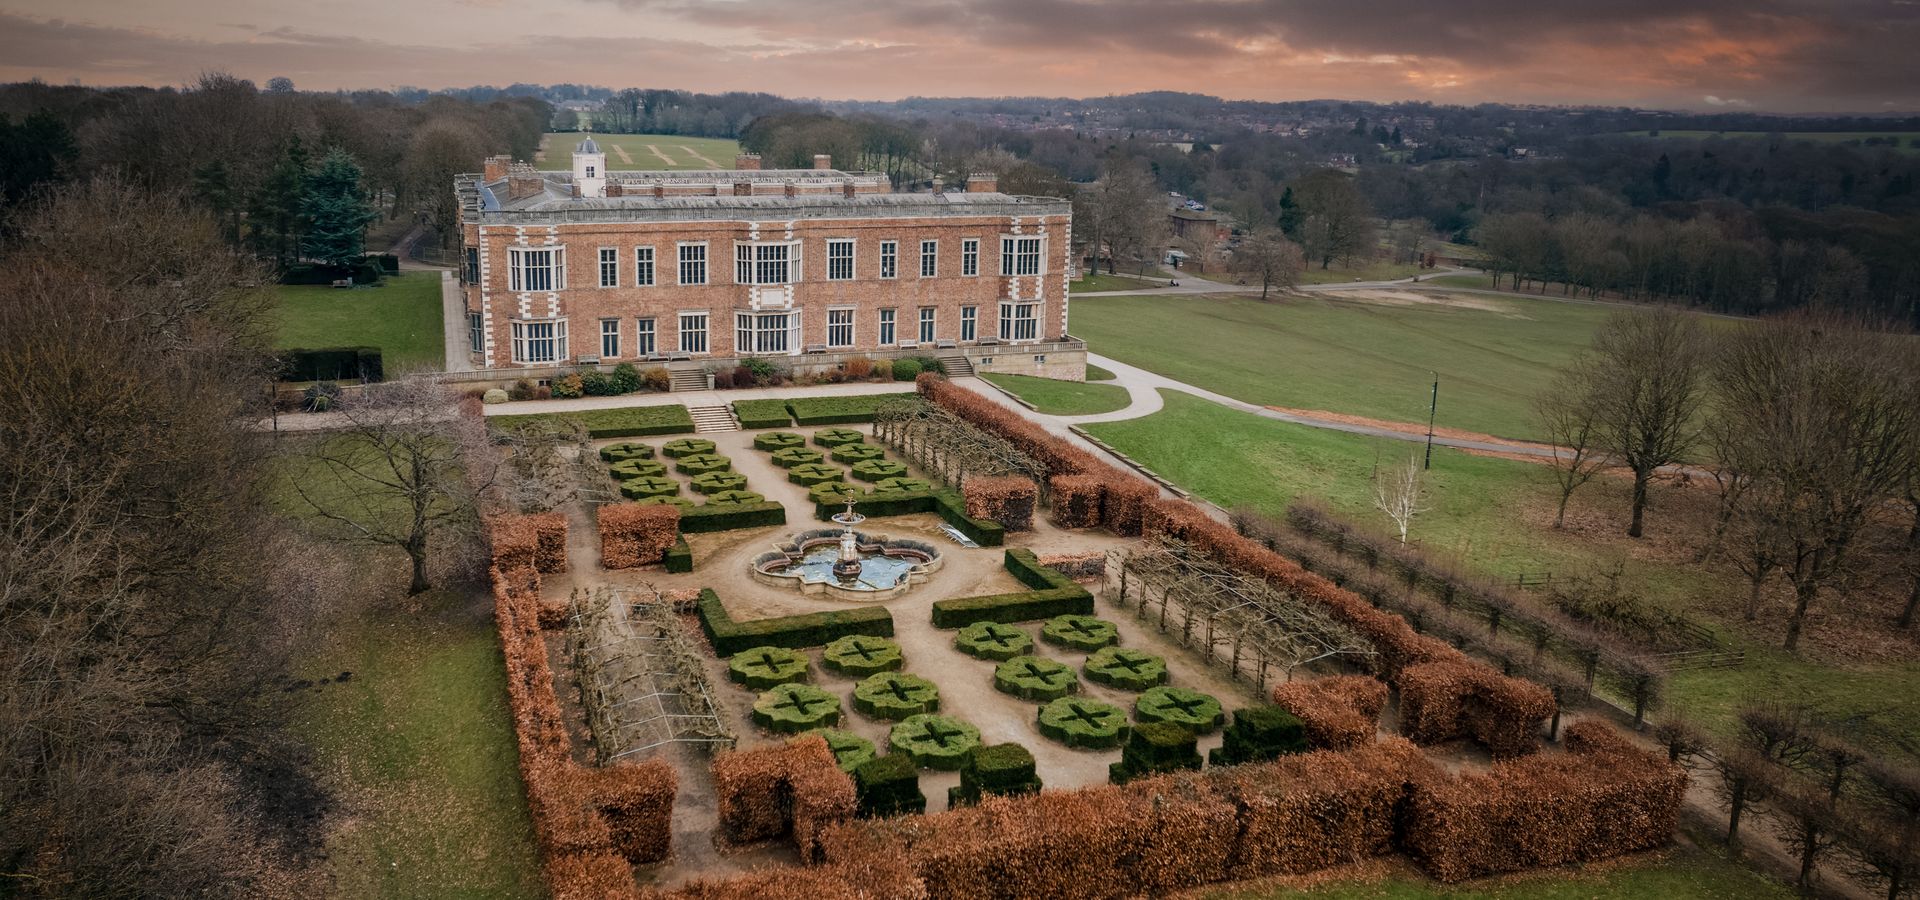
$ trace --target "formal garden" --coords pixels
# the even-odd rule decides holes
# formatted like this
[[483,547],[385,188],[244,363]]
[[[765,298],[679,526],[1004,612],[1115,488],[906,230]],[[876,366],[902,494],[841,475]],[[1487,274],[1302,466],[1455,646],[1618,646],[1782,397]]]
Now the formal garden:
[[992,400],[928,374],[914,393],[832,410],[799,403],[739,412],[747,431],[607,438],[495,421],[517,477],[542,486],[489,520],[495,599],[526,788],[549,884],[557,896],[1133,896],[1274,875],[1298,875],[1391,855],[1445,883],[1661,848],[1671,840],[1687,774],[1524,666],[1494,667],[1409,623],[1397,608],[1309,572],[1250,524],[1231,525],[1035,425]]

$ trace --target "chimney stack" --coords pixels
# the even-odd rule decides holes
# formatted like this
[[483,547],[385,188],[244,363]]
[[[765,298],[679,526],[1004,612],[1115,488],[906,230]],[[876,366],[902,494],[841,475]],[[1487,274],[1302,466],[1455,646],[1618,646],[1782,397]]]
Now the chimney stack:
[[544,177],[530,165],[522,162],[515,162],[509,165],[506,175],[507,183],[507,196],[510,201],[521,199],[541,193],[544,189]]
[[784,192],[784,196],[788,198],[792,198],[796,196],[797,190],[796,180],[792,179],[785,179],[783,183]]
[[813,157],[813,169],[818,170],[832,170],[832,160],[830,154],[815,154]]
[[607,197],[624,197],[624,188],[621,182],[615,181],[608,181],[605,187]]
[[512,161],[510,156],[503,155],[487,156],[484,160],[483,178],[486,183],[493,183],[506,178],[509,166]]
[[843,197],[850,199],[856,197],[856,188],[854,180],[850,177],[842,180],[842,187]]
[[733,183],[733,196],[751,196],[753,192],[753,182],[746,180],[735,180]]
[[973,173],[968,176],[965,190],[969,193],[982,193],[997,192],[997,176],[992,173]]
[[751,153],[741,153],[736,157],[735,170],[761,170],[761,158],[759,154]]
[[944,182],[941,176],[935,175],[931,181],[931,190],[933,194],[940,195],[944,193]]

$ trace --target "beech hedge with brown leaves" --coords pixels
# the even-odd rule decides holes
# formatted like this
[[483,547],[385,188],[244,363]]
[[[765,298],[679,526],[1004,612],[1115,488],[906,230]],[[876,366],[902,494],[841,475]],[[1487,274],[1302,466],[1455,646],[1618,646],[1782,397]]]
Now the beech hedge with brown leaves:
[[1272,701],[1304,722],[1309,743],[1315,749],[1345,750],[1372,742],[1377,733],[1379,714],[1388,697],[1388,686],[1374,678],[1357,675],[1342,675],[1278,685],[1272,693]]
[[661,561],[667,551],[673,547],[679,536],[680,509],[672,504],[656,504],[618,503],[599,506],[597,513],[597,524],[601,540],[601,563],[607,569],[631,568]]

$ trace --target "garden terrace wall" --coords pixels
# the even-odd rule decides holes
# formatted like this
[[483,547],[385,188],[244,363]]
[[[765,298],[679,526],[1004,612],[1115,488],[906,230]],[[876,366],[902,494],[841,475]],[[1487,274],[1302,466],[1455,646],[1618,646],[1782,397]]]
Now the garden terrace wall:
[[1388,687],[1381,682],[1368,676],[1344,675],[1283,684],[1272,691],[1273,702],[1299,718],[1304,725],[1309,743],[1316,749],[1348,749],[1371,742],[1377,734],[1379,713],[1388,697]]
[[[663,860],[670,854],[671,812],[678,781],[672,766],[659,759],[601,769],[582,766],[573,760],[571,743],[541,633],[540,574],[531,564],[505,570],[496,562],[489,569],[523,784],[550,891],[558,898],[617,898],[638,896],[629,866]],[[517,545],[510,539],[492,543],[511,549]],[[503,560],[512,563],[516,558],[511,551]]]
[[1662,846],[1670,840],[1687,784],[1685,771],[1661,758],[1634,748],[1608,726],[1588,720],[1567,728],[1565,753],[1498,762],[1486,773],[1420,784],[1413,789],[1407,835],[1408,849],[1435,878],[1450,883],[1482,875],[1600,859]]
[[630,568],[659,562],[678,541],[682,514],[677,507],[667,504],[614,503],[600,505],[595,513],[601,540],[601,564],[608,569]]

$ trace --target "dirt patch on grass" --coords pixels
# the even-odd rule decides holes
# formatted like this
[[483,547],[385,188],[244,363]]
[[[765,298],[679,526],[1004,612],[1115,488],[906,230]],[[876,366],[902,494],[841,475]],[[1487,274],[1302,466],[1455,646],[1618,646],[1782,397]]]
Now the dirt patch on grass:
[[[1322,410],[1294,408],[1268,405],[1267,409],[1298,416],[1342,424],[1369,427],[1410,435],[1425,436],[1428,430],[1427,424],[1386,420]],[[1457,440],[1465,440],[1541,450],[1551,449],[1551,445],[1506,438],[1437,425],[1433,430],[1434,436]],[[1525,457],[1525,454],[1512,454],[1517,457]]]
[[1494,313],[1514,318],[1529,318],[1516,310],[1513,306],[1498,299],[1466,293],[1455,293],[1439,290],[1358,289],[1350,290],[1318,292],[1321,297],[1331,300],[1357,302],[1383,306],[1404,307],[1438,306]]

